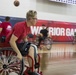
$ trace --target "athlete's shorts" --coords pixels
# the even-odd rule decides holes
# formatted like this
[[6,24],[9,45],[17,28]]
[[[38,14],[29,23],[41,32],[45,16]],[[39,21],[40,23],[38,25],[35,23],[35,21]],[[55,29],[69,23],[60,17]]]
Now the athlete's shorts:
[[28,54],[30,46],[31,43],[26,42],[24,43],[17,43],[17,46],[20,51],[23,57],[24,56],[28,55]]
[[36,56],[38,52],[37,53],[37,49],[36,45],[32,44],[28,42],[24,42],[26,43],[17,43],[17,46],[20,51],[22,55],[23,56],[24,56],[28,55],[30,46],[32,46],[34,49],[34,57],[36,57]]
[[3,43],[4,43],[6,38],[7,37],[3,36],[1,37],[0,38],[0,42]]

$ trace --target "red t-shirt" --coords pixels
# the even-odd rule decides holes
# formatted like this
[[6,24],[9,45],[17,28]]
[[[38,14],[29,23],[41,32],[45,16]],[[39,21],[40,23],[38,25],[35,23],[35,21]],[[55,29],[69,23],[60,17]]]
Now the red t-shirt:
[[12,29],[12,24],[11,26],[10,22],[3,22],[2,24],[1,22],[0,28],[2,28],[2,32],[0,33],[1,37],[3,36],[7,36],[8,34]]
[[[1,22],[0,24],[0,29],[1,27]],[[1,38],[1,34],[0,32],[0,36]]]
[[10,39],[12,34],[13,34],[17,37],[18,37],[17,41],[18,43],[22,42],[23,38],[25,37],[31,32],[30,27],[29,28],[24,20],[23,22],[19,22],[15,24],[13,29],[8,35],[6,39],[6,40],[8,43]]

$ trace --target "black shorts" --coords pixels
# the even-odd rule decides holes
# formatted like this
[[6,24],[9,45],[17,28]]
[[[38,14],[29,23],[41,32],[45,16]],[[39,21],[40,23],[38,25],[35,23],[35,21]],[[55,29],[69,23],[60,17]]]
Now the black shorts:
[[20,51],[23,57],[24,56],[28,55],[28,54],[30,46],[31,43],[26,42],[24,43],[17,43],[17,46]]
[[3,36],[1,37],[0,38],[0,42],[3,43],[4,43],[6,38],[7,37]]

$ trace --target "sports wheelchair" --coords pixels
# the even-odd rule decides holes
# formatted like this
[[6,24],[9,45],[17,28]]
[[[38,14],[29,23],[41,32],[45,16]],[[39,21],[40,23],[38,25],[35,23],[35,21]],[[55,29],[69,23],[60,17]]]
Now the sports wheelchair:
[[[45,46],[47,50],[51,50],[53,41],[50,37],[46,37],[44,40],[44,37],[43,37],[41,42],[39,48],[42,49],[41,45],[44,45]],[[39,40],[40,36],[39,38],[39,35],[35,36],[35,38],[32,37],[34,37],[31,33],[30,35],[29,33],[28,38],[30,38],[30,42],[36,45],[37,46],[38,46]]]
[[[22,59],[23,60],[19,60],[17,57],[17,55],[10,46],[9,44],[5,43],[1,43],[0,46],[0,75],[11,75],[11,73],[15,73],[15,75],[31,75],[29,72],[30,68],[33,72],[33,68],[34,67],[30,67],[25,64],[24,65],[24,60]],[[36,65],[35,66],[36,70],[37,68],[37,73],[40,73],[38,74],[43,75],[41,71],[39,69],[40,61],[40,57],[38,53],[38,61]],[[32,57],[30,57],[29,55],[25,56],[31,58],[32,62],[32,66],[33,66],[34,63]],[[25,70],[24,71],[24,69],[25,69]]]
[[[40,48],[41,49],[42,48],[41,45],[44,45],[47,50],[51,50],[53,41],[50,37],[47,37],[41,41],[39,49]],[[36,45],[40,42],[38,42],[39,37],[36,37],[35,43]]]

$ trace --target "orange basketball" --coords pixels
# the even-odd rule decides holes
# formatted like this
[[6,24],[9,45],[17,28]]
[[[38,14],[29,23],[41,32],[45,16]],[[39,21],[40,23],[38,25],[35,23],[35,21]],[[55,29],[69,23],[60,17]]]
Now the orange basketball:
[[15,6],[19,6],[20,4],[21,3],[17,0],[15,0],[14,3]]

